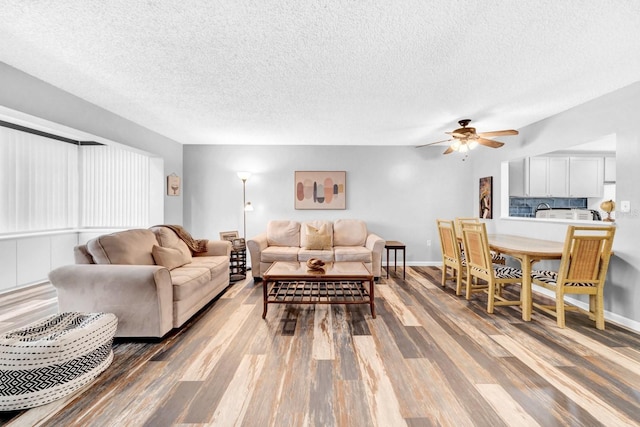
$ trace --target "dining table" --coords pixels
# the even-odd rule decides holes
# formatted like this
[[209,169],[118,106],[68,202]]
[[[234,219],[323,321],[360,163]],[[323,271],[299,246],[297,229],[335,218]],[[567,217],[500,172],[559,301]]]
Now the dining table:
[[543,260],[561,259],[564,246],[564,242],[540,239],[517,235],[503,234],[488,234],[488,241],[490,249],[494,251],[518,259],[521,265],[522,275],[521,304],[523,321],[530,321],[532,312],[532,284],[531,277],[532,265],[536,262]]

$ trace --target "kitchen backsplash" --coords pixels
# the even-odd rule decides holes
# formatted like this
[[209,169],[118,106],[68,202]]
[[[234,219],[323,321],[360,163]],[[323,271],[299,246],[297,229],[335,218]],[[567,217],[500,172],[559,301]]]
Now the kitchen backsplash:
[[509,197],[509,215],[513,217],[535,217],[535,210],[538,205],[546,203],[552,208],[566,208],[587,209],[588,203],[587,198],[538,198],[516,197]]

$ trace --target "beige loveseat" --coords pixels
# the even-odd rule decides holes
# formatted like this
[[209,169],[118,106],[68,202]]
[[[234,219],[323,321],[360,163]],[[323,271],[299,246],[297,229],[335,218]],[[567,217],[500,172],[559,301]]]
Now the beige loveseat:
[[272,263],[278,261],[294,261],[305,262],[311,258],[317,258],[327,262],[333,262],[358,261],[363,262],[376,278],[381,277],[381,258],[385,242],[381,237],[369,232],[364,221],[355,219],[339,219],[333,222],[324,220],[301,222],[285,220],[278,220],[270,221],[265,232],[248,240],[247,244],[250,254],[253,277],[259,279]]
[[206,252],[192,252],[187,245],[172,229],[160,226],[149,229],[134,229],[101,236],[75,248],[74,252],[76,264],[61,267],[50,272],[49,279],[57,290],[59,311],[86,312],[113,312],[118,318],[116,337],[162,337],[173,328],[179,327],[226,288],[229,284],[229,264],[231,243],[226,241],[207,241]]

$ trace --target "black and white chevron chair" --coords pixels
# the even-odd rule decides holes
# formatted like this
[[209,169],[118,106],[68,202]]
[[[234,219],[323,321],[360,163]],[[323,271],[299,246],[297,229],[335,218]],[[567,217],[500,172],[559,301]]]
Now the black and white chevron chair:
[[467,268],[467,276],[466,299],[470,299],[472,292],[484,292],[488,295],[487,312],[492,314],[495,306],[521,305],[521,300],[509,300],[503,297],[502,288],[509,284],[522,284],[522,270],[502,265],[497,265],[493,263],[486,230],[486,224],[478,222],[462,222],[461,226],[463,235]]
[[[532,271],[531,278],[532,283],[553,291],[555,295],[555,304],[551,305],[540,304],[534,302],[533,306],[556,317],[558,326],[565,328],[565,310],[576,310],[588,315],[595,320],[597,329],[605,329],[604,310],[604,286],[610,258],[612,253],[612,246],[616,228],[610,226],[604,227],[568,226],[563,253],[558,271]],[[589,295],[589,311],[573,306],[567,306],[563,299],[565,294],[578,294]]]
[[111,313],[79,313],[67,312],[51,316],[22,328],[0,335],[0,411],[13,411],[43,405],[68,395],[93,380],[110,365],[113,359],[112,342],[117,326],[117,317]]

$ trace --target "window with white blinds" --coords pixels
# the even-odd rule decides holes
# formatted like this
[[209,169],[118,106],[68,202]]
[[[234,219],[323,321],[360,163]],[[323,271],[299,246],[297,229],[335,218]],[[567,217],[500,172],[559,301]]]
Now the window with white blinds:
[[8,233],[73,228],[78,225],[78,147],[72,144],[0,126],[0,233]]
[[0,234],[92,227],[117,228],[148,227],[151,223],[162,222],[163,191],[157,187],[162,186],[163,160],[141,153],[107,145],[77,145],[5,127],[0,127]]
[[149,217],[150,189],[150,157],[143,154],[105,145],[80,146],[80,161],[81,227],[113,227],[118,228],[143,227],[148,226]]

